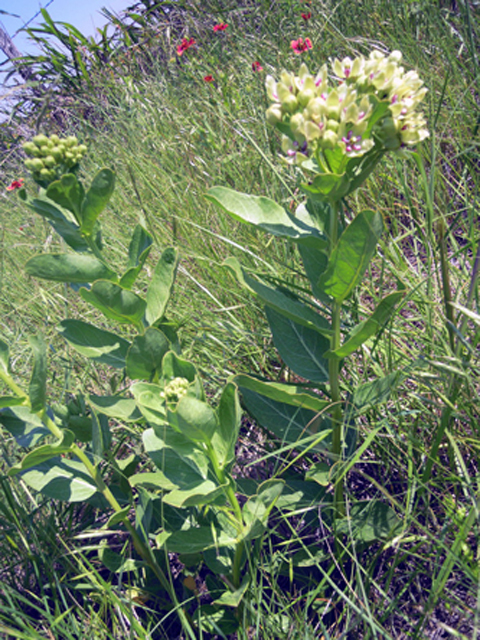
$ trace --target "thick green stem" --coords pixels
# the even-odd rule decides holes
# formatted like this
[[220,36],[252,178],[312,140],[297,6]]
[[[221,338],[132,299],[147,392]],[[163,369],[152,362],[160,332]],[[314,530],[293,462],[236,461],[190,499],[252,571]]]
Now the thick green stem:
[[[329,358],[329,377],[330,393],[333,406],[332,413],[332,451],[335,464],[340,462],[342,454],[342,427],[343,419],[340,392],[339,377],[339,361],[336,357]],[[334,301],[332,305],[331,316],[332,333],[330,346],[330,350],[334,351],[340,347],[340,324],[341,304]],[[343,479],[335,480],[334,499],[334,511],[335,517],[343,517],[345,513]],[[332,252],[337,242],[338,236],[338,203],[331,203],[330,209],[330,253]]]

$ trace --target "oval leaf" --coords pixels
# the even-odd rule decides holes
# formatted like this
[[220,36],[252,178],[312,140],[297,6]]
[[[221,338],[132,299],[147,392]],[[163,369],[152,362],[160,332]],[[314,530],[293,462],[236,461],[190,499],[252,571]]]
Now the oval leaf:
[[151,380],[161,372],[162,362],[164,356],[170,348],[170,344],[167,338],[160,330],[150,326],[143,335],[140,335],[135,338],[128,352],[126,361],[127,371],[127,375],[132,379],[140,379]]
[[93,256],[74,254],[42,254],[33,257],[26,263],[25,267],[28,274],[39,278],[56,281],[64,282],[79,283],[92,282],[99,279],[111,279],[116,277],[114,272],[110,269],[102,262]]
[[171,294],[176,274],[177,264],[177,251],[173,248],[167,248],[163,253],[156,266],[152,279],[148,288],[146,299],[147,304],[146,313],[146,320],[149,325],[153,325],[162,319]]
[[117,368],[124,368],[127,352],[130,345],[126,340],[115,334],[99,329],[94,326],[79,320],[64,320],[58,325],[58,330],[74,349],[84,356],[104,363]]
[[87,193],[83,202],[81,218],[82,222],[81,227],[81,232],[87,236],[92,234],[94,229],[96,220],[107,204],[114,190],[115,178],[114,172],[111,169],[105,168],[98,172],[94,178],[90,188]]
[[108,318],[123,324],[131,324],[137,327],[141,326],[146,306],[145,302],[142,298],[131,291],[123,288],[119,285],[107,280],[98,280],[92,285],[91,289],[81,288],[80,293],[81,297],[87,302],[98,309]]

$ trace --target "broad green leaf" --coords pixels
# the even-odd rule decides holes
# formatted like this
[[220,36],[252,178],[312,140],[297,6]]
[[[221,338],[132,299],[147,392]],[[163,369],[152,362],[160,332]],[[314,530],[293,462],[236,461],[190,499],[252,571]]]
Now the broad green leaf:
[[28,199],[26,204],[38,214],[48,220],[50,224],[72,249],[80,252],[89,250],[88,245],[82,235],[73,215],[69,212],[56,206],[49,200],[38,197],[32,199]]
[[139,486],[137,489],[137,501],[135,507],[135,528],[144,541],[148,544],[149,534],[151,527],[153,512],[153,502],[151,494],[143,487]]
[[167,425],[164,429],[158,427],[146,430],[142,437],[146,451],[158,469],[178,488],[184,488],[190,485],[207,479],[208,469],[208,460],[202,451],[190,440],[180,433],[174,431]]
[[311,466],[308,470],[305,475],[305,480],[311,480],[316,482],[322,486],[328,486],[331,482],[330,471],[331,473],[331,467],[328,463],[322,462],[317,462]]
[[230,268],[235,274],[240,283],[247,288],[253,293],[266,305],[287,318],[297,323],[327,336],[331,334],[330,324],[326,320],[310,306],[302,302],[289,291],[280,287],[276,288],[271,287],[264,282],[259,278],[254,278],[246,274],[238,262],[235,258],[229,258],[223,264]]
[[35,446],[41,439],[50,434],[50,430],[44,425],[41,419],[26,406],[17,406],[8,408],[0,411],[0,423],[15,439],[18,445],[25,448]]
[[102,396],[88,395],[89,403],[93,406],[95,410],[107,416],[123,422],[134,422],[141,420],[142,416],[137,407],[134,399],[126,398],[119,396]]
[[164,334],[158,329],[154,327],[149,327],[143,335],[136,336],[128,352],[126,361],[127,371],[127,375],[132,379],[139,379],[152,380],[161,374],[162,366],[162,360],[170,347],[170,343]]
[[108,520],[104,527],[108,529],[124,521],[124,520],[129,514],[132,508],[130,504],[128,506],[115,512]]
[[319,284],[322,291],[340,303],[348,297],[359,283],[375,251],[376,245],[384,229],[383,219],[380,213],[369,210],[361,211],[342,233],[331,255],[326,272],[322,275]]
[[92,452],[97,459],[103,459],[105,452],[109,450],[111,446],[111,435],[108,422],[108,419],[105,415],[99,414],[92,410],[92,417],[91,421],[92,425]]
[[129,258],[127,266],[127,270],[122,277],[119,284],[125,288],[130,289],[135,281],[138,275],[142,269],[151,249],[153,241],[151,235],[140,225],[136,225],[129,247]]
[[250,577],[246,575],[240,587],[234,591],[226,591],[218,598],[214,600],[214,604],[221,606],[227,606],[237,608],[240,604],[250,584]]
[[235,458],[235,447],[240,429],[242,412],[238,396],[237,386],[229,381],[225,387],[222,393],[217,411],[218,426],[212,436],[211,441],[219,463],[222,468]]
[[217,547],[212,549],[206,550],[203,556],[206,565],[212,572],[218,575],[230,575],[233,569],[233,565],[235,548],[232,544],[232,546]]
[[94,326],[79,320],[64,320],[59,325],[58,330],[74,349],[84,356],[117,368],[124,368],[128,349],[130,345],[126,340],[115,334],[99,329]]
[[80,296],[87,302],[98,309],[108,318],[122,324],[131,324],[137,327],[141,327],[146,307],[146,303],[142,298],[131,291],[123,288],[119,285],[107,280],[97,280],[90,289],[80,288]]
[[44,408],[46,400],[47,363],[46,346],[43,336],[39,333],[38,335],[29,337],[29,342],[33,352],[34,360],[32,374],[29,386],[29,395],[32,412],[37,412]]
[[144,417],[150,425],[158,425],[162,426],[166,424],[166,413],[165,402],[161,394],[163,391],[163,387],[157,384],[140,382],[132,385],[131,390],[134,396],[136,404]]
[[309,196],[314,199],[318,199],[325,202],[333,200],[336,201],[343,197],[348,186],[348,182],[345,178],[345,173],[338,174],[328,173],[318,173],[311,183],[301,183],[302,190]]
[[70,502],[83,502],[87,500],[97,493],[96,485],[81,463],[76,461],[58,457],[59,458],[52,458],[30,469],[22,474],[22,478],[29,486],[47,496],[54,499]]
[[328,257],[326,253],[313,248],[303,246],[299,246],[299,250],[305,271],[310,283],[314,297],[324,302],[328,302],[328,298],[319,287],[318,284],[322,275],[326,270],[328,262]]
[[114,272],[102,262],[91,255],[73,254],[41,254],[33,257],[26,263],[25,268],[28,274],[38,278],[62,282],[81,283],[92,282],[101,278],[108,279],[112,279],[116,277]]
[[242,540],[246,541],[257,538],[265,531],[270,513],[283,490],[285,483],[283,480],[276,480],[272,479],[264,482],[258,487],[257,494],[247,500],[243,507],[242,512],[246,525],[247,525],[242,535]]
[[288,404],[297,407],[310,410],[321,414],[332,402],[320,399],[317,394],[309,393],[303,388],[298,386],[279,383],[262,381],[256,378],[241,374],[234,376],[233,379],[241,391],[248,389],[275,401]]
[[198,374],[195,366],[190,362],[181,358],[173,351],[168,351],[165,355],[162,364],[162,373],[164,380],[169,381],[177,377],[185,378],[191,383],[194,381]]
[[310,226],[291,215],[281,206],[268,198],[262,196],[258,197],[237,192],[231,189],[223,187],[212,187],[205,197],[212,202],[220,206],[234,218],[242,222],[254,225],[261,229],[274,235],[312,246],[321,248],[325,248],[325,236],[314,226]]
[[64,174],[59,180],[55,181],[49,185],[46,192],[46,196],[57,204],[73,213],[79,225],[81,221],[81,210],[84,197],[84,190],[82,184],[78,180],[74,174]]
[[358,502],[351,507],[347,518],[336,521],[336,528],[337,532],[348,536],[363,544],[369,544],[381,540],[386,540],[394,536],[397,531],[401,528],[402,524],[391,507],[384,503],[376,500]]
[[358,386],[355,391],[353,397],[353,404],[358,411],[363,411],[368,408],[374,407],[387,401],[391,395],[403,381],[407,375],[402,371],[396,371],[376,380]]
[[168,491],[175,489],[177,485],[167,478],[163,472],[159,471],[149,472],[135,474],[129,477],[129,482],[132,487],[142,486],[147,489],[158,490],[160,489]]
[[48,444],[42,445],[31,451],[21,460],[21,462],[11,467],[8,472],[8,476],[13,476],[23,471],[27,470],[61,454],[71,452],[74,441],[74,437],[73,433],[65,429],[62,433],[62,439],[53,444]]
[[297,443],[303,440],[313,441],[314,435],[320,428],[322,434],[322,423],[318,424],[319,416],[317,412],[301,408],[282,402],[276,401],[262,394],[247,388],[240,387],[243,402],[247,410],[261,426],[269,430],[283,443]]
[[177,531],[173,533],[162,536],[165,544],[170,552],[185,554],[190,554],[204,551],[222,544],[233,543],[232,539],[227,537],[221,532],[218,536],[214,534],[212,528],[208,526],[201,526],[181,531]]
[[328,358],[334,357],[340,359],[344,358],[358,349],[361,345],[378,331],[388,320],[392,314],[397,304],[403,296],[404,292],[393,292],[385,297],[379,304],[372,315],[367,319],[356,326],[354,328],[347,337],[342,346],[334,351],[328,351],[323,355]]
[[86,194],[82,205],[81,222],[81,232],[87,236],[92,234],[94,229],[96,220],[109,201],[114,189],[115,175],[111,169],[105,168],[97,173],[93,180],[90,188]]
[[170,247],[164,251],[157,264],[147,291],[146,300],[147,304],[146,311],[146,320],[149,325],[153,325],[161,321],[165,313],[166,307],[170,298],[175,279],[178,260],[176,249]]
[[299,324],[279,313],[268,305],[265,310],[272,333],[274,344],[286,365],[296,374],[309,381],[317,383],[322,383],[329,381],[328,360],[322,356],[330,346],[329,340],[317,331]]
[[8,407],[21,405],[26,401],[24,400],[26,399],[15,396],[0,396],[0,409],[6,408]]
[[223,488],[215,482],[211,480],[206,480],[202,481],[198,481],[187,486],[182,489],[174,489],[163,497],[163,501],[173,507],[179,508],[197,506],[202,506],[213,502],[223,495]]
[[[275,505],[277,509],[293,512],[300,510],[304,513],[308,509],[315,509],[317,512],[319,504],[325,505],[331,499],[326,488],[321,486],[314,482],[308,481],[287,479],[284,488]],[[322,509],[322,518],[326,516]]]
[[9,345],[2,340],[0,340],[0,367],[4,373],[8,374],[10,370],[9,349]]
[[200,443],[209,442],[217,428],[217,417],[215,411],[206,403],[189,396],[184,396],[178,403],[175,410],[167,410],[168,419],[171,426],[191,440]]

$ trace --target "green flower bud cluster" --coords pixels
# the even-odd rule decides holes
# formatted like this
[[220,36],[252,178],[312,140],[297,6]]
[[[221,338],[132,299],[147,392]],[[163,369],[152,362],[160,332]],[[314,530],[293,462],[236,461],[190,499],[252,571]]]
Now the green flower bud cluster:
[[190,384],[188,380],[184,378],[180,377],[176,377],[167,384],[164,389],[160,394],[161,397],[168,402],[178,402],[182,397],[186,395]]
[[23,144],[23,149],[29,158],[25,162],[25,167],[32,172],[34,180],[42,184],[48,184],[57,179],[62,175],[74,169],[78,164],[87,150],[86,144],[79,144],[76,136],[69,136],[63,139],[54,134],[50,138],[40,133],[30,141]]
[[[267,110],[266,117],[269,124],[278,125],[285,134],[282,138],[282,149],[289,163],[301,164],[310,155],[339,147],[346,156],[350,158],[362,156],[373,148],[398,151],[405,146],[415,145],[429,135],[424,117],[417,109],[427,91],[415,70],[406,72],[400,64],[403,55],[398,51],[392,52],[388,57],[377,51],[372,51],[367,59],[361,55],[353,60],[347,57],[342,60],[334,60],[332,66],[335,78],[329,78],[327,64],[323,65],[317,76],[312,76],[305,64],[301,65],[298,76],[283,70],[278,83],[271,75],[266,78],[267,95],[273,104]],[[375,108],[378,102],[387,102],[388,110],[375,123],[370,121],[371,116],[377,117]]]

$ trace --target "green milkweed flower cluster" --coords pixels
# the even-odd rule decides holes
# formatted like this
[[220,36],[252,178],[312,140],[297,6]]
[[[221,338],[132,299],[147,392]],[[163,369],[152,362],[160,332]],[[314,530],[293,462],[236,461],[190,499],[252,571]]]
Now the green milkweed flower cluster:
[[[374,147],[378,149],[400,151],[406,146],[414,145],[429,136],[424,117],[417,109],[427,91],[416,71],[406,71],[401,65],[402,53],[394,50],[388,57],[377,51],[372,51],[367,59],[361,55],[353,60],[347,57],[342,60],[335,59],[332,64],[334,75],[333,81],[329,76],[327,64],[323,65],[316,77],[311,75],[306,65],[302,63],[298,76],[283,70],[278,83],[271,75],[266,78],[267,95],[273,103],[266,112],[267,122],[277,126],[283,132],[282,149],[288,158],[286,162],[300,164],[313,154],[318,159],[323,150],[340,149],[348,159],[363,156]],[[388,109],[376,109],[380,102],[388,105]]]
[[181,398],[187,394],[190,384],[188,380],[182,377],[176,377],[168,383],[160,394],[160,396],[168,402],[178,402]]
[[55,134],[50,137],[40,134],[22,145],[25,152],[29,157],[24,163],[26,168],[32,172],[34,180],[38,183],[43,186],[47,185],[60,177],[65,173],[74,170],[77,166],[87,150],[86,144],[78,144],[78,139],[74,136],[69,136],[66,138],[60,138]]

